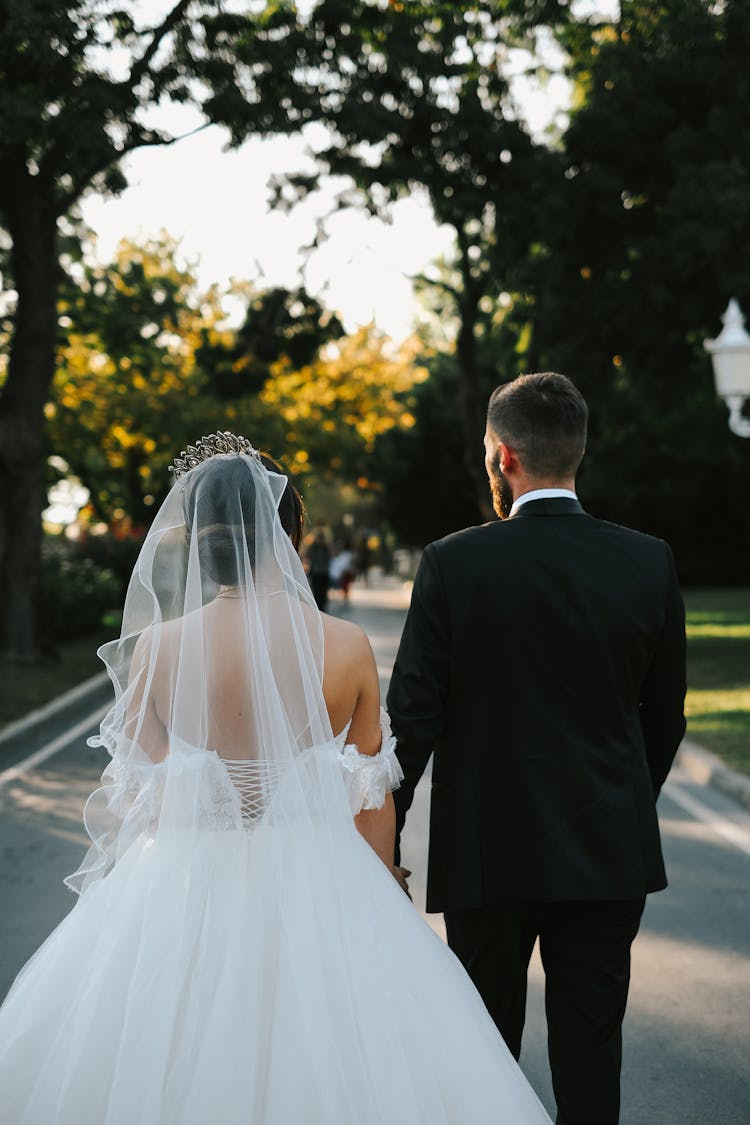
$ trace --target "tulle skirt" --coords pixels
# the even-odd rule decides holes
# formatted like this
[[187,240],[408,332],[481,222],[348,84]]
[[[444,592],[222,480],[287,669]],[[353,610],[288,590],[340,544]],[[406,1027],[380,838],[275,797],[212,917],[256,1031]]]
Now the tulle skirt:
[[179,831],[139,839],[105,879],[90,888],[21,972],[0,1012],[0,1120],[3,1125],[512,1125],[549,1125],[549,1118],[510,1055],[459,962],[422,919],[353,827],[332,841],[330,830],[310,828],[302,837],[289,828],[261,826],[252,831],[212,831],[182,836]]

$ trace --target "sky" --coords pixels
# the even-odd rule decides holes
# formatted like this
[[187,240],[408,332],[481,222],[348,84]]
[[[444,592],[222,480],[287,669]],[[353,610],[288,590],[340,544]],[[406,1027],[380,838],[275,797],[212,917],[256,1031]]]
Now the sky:
[[[226,151],[224,132],[213,126],[168,148],[143,150],[129,156],[125,168],[130,185],[117,199],[89,196],[82,205],[83,220],[97,234],[97,258],[109,260],[120,237],[143,238],[165,230],[178,239],[183,259],[195,262],[199,284],[204,287],[216,282],[225,287],[233,279],[255,281],[261,287],[297,285],[302,260],[299,249],[314,237],[316,215],[327,207],[324,195],[289,214],[270,210],[268,182],[272,175],[297,169],[304,160],[305,141],[298,137],[248,141],[238,150]],[[414,313],[411,276],[420,272],[430,261],[451,248],[451,231],[437,227],[425,197],[415,196],[394,205],[390,224],[350,209],[328,220],[329,239],[310,259],[306,275],[308,288],[333,309],[342,311],[348,329],[373,321],[396,338],[408,335]]]
[[[96,257],[103,262],[109,261],[120,238],[143,239],[166,231],[180,241],[181,260],[193,263],[200,287],[227,286],[232,279],[256,282],[260,287],[295,286],[300,280],[300,247],[312,241],[316,215],[326,208],[323,197],[289,215],[270,210],[268,182],[271,175],[299,169],[304,164],[306,141],[301,137],[251,139],[236,150],[227,150],[225,132],[214,125],[171,146],[133,152],[123,164],[130,186],[115,199],[90,194],[82,203],[83,219],[96,235]],[[341,314],[348,330],[372,321],[397,340],[408,335],[418,315],[411,278],[452,248],[452,231],[435,223],[426,196],[417,194],[393,205],[390,224],[353,210],[337,214],[327,224],[330,238],[309,260],[306,278],[308,289]],[[543,90],[520,76],[512,87],[531,132],[537,136],[566,108],[569,87],[563,77],[554,77]],[[195,112],[180,106],[166,110],[159,123],[181,135],[196,126]],[[616,0],[578,0],[579,9],[617,9]],[[145,10],[162,0],[141,0]]]

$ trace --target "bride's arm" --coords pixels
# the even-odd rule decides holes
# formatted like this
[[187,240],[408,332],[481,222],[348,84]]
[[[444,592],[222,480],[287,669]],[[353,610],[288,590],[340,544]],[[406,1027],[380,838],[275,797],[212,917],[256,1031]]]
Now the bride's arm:
[[[360,755],[371,757],[380,752],[382,737],[380,717],[380,695],[377,668],[373,652],[366,637],[362,634],[356,657],[360,688],[348,736],[347,743],[355,745]],[[393,870],[395,837],[395,808],[392,795],[388,789],[383,805],[379,808],[364,809],[355,815],[355,825],[362,836],[389,869]]]
[[166,729],[158,714],[153,695],[153,689],[157,671],[149,667],[155,659],[148,630],[138,638],[131,663],[128,689],[129,695],[125,722],[123,730],[128,743],[136,744],[155,762],[163,760],[168,752],[168,738]]
[[387,792],[384,805],[379,809],[373,810],[362,810],[355,818],[355,824],[359,832],[387,867],[392,871],[394,863],[395,829],[396,822],[395,807],[391,792]]

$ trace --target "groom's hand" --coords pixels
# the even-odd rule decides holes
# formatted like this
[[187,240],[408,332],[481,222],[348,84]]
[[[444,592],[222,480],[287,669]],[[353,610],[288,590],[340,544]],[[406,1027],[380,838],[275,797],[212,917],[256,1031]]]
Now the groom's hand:
[[393,866],[393,873],[394,877],[401,888],[411,900],[412,900],[407,881],[409,876],[413,873],[410,870],[400,866]]

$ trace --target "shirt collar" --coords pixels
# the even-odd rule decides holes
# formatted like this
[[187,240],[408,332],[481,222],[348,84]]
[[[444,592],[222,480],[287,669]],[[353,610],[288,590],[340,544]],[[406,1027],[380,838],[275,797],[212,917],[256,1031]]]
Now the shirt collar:
[[518,510],[521,507],[528,502],[535,500],[553,498],[565,498],[578,500],[576,493],[572,490],[559,488],[542,488],[530,491],[524,494],[514,501],[509,516],[513,516]]

